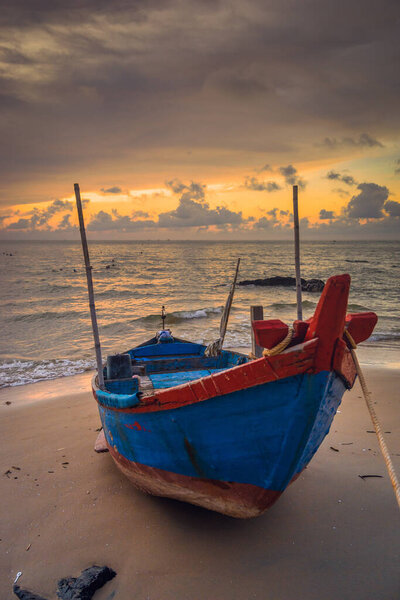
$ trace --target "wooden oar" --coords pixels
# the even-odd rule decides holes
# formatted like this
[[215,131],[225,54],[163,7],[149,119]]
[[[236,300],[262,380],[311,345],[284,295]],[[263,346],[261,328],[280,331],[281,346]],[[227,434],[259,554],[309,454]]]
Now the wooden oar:
[[94,340],[98,375],[98,380],[100,389],[104,390],[104,383],[103,368],[101,350],[96,314],[92,276],[92,269],[90,262],[86,235],[81,201],[79,184],[75,183],[74,188],[80,228],[80,232],[85,264],[89,299],[89,304],[92,326]]
[[214,342],[213,342],[207,346],[205,353],[206,356],[217,356],[221,352],[227,328],[228,321],[233,299],[240,263],[240,258],[238,258],[235,273],[221,319],[220,326],[220,337]]

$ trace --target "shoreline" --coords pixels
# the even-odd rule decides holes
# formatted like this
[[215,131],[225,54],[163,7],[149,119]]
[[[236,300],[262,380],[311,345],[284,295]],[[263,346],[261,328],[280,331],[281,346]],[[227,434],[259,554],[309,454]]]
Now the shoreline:
[[[20,385],[16,385],[0,388],[0,405],[8,401],[18,405],[26,405],[46,399],[50,399],[67,394],[74,394],[91,390],[91,380],[96,370],[91,370],[73,375],[69,375],[52,379],[45,379],[38,381]],[[372,344],[360,345],[357,349],[358,358],[362,367],[380,369],[395,370],[400,369],[400,348],[392,346],[376,346]],[[243,351],[243,348],[227,348],[227,349],[244,353],[250,352],[250,350]]]
[[[92,564],[108,565],[117,572],[117,577],[96,593],[96,600],[115,598],[145,600],[223,600],[264,599],[267,595],[275,600],[355,600],[395,600],[400,589],[399,567],[400,549],[398,509],[376,438],[358,382],[351,391],[346,393],[330,432],[308,467],[269,511],[255,519],[240,521],[175,501],[151,497],[137,491],[115,467],[108,453],[95,454],[93,448],[100,422],[96,404],[90,390],[90,372],[75,376],[66,393],[63,378],[14,388],[15,397],[11,406],[0,402],[1,468],[1,492],[3,503],[0,543],[1,559],[0,597],[12,598],[11,586],[17,572],[22,570],[20,585],[48,598],[55,596],[56,583],[61,577],[75,576]],[[398,406],[400,369],[367,366],[364,370],[376,407],[396,470],[400,472],[400,417]],[[360,479],[364,474],[380,475],[376,478]]]

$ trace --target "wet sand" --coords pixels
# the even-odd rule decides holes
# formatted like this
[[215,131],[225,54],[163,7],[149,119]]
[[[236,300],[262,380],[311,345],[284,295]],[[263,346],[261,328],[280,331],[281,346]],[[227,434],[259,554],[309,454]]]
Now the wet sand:
[[[95,600],[250,600],[397,600],[400,596],[400,515],[378,446],[358,383],[350,393],[346,393],[329,435],[307,469],[270,510],[260,517],[245,521],[236,520],[170,500],[149,497],[136,490],[116,469],[108,453],[95,455],[93,447],[100,423],[95,403],[89,390],[89,375],[4,390],[0,392],[1,485],[0,598],[15,598],[10,590],[17,571],[24,573],[19,584],[50,598],[55,598],[56,582],[63,576],[77,576],[86,566],[106,564],[116,570],[117,576],[95,595]],[[399,405],[400,369],[366,367],[365,372],[386,437],[398,474],[400,470],[400,416]],[[363,480],[358,476],[368,474],[384,476]],[[62,393],[67,386],[73,390],[67,396]]]

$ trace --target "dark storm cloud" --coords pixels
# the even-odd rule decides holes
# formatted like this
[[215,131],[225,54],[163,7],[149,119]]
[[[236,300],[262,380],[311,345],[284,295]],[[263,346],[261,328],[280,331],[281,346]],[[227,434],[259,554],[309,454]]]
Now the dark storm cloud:
[[297,173],[297,169],[293,165],[289,165],[285,167],[283,166],[279,168],[279,171],[284,178],[287,185],[297,185],[301,188],[305,188],[306,183]]
[[331,149],[335,149],[339,147],[365,147],[369,148],[378,147],[384,147],[382,143],[376,139],[375,139],[367,133],[361,133],[358,138],[350,137],[344,137],[339,140],[335,138],[325,138],[321,145],[325,146]]
[[353,196],[346,207],[346,214],[351,218],[357,218],[378,219],[384,216],[383,211],[385,203],[388,199],[389,191],[387,187],[372,183],[360,183],[357,187],[361,192],[357,195]]
[[347,185],[352,186],[352,185],[356,185],[356,181],[351,175],[341,174],[337,172],[333,171],[331,171],[327,173],[326,177],[327,179],[341,181]]
[[[351,0],[338,4],[336,0],[281,1],[277,0],[222,0],[218,2],[166,0],[61,2],[17,0],[1,8],[2,53],[0,83],[2,91],[0,133],[7,142],[0,152],[3,180],[14,181],[18,173],[22,184],[46,169],[69,176],[72,170],[83,173],[99,164],[119,164],[123,156],[125,166],[146,164],[156,148],[165,159],[179,161],[188,148],[221,152],[272,152],[277,163],[284,163],[283,153],[288,151],[295,161],[307,151],[319,155],[314,143],[325,138],[327,148],[378,148],[384,135],[395,137],[399,127],[398,94],[398,70],[399,56],[398,31],[399,3],[395,0],[365,0],[360,11],[360,0]],[[173,155],[166,152],[175,147]]]
[[271,192],[276,191],[282,189],[276,182],[272,181],[264,182],[259,180],[255,177],[246,177],[244,185],[248,189],[255,191],[264,191]]

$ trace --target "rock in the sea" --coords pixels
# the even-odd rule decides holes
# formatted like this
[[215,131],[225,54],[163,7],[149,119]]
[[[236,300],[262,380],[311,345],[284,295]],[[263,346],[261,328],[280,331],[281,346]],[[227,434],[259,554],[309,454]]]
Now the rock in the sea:
[[324,283],[322,280],[318,279],[309,279],[311,280],[306,280],[304,285],[302,281],[302,289],[303,291],[312,292],[321,292],[324,288]]
[[[239,285],[252,285],[269,287],[276,286],[290,287],[296,285],[296,280],[294,277],[280,276],[269,277],[271,278],[250,280],[246,280],[239,282]],[[319,279],[314,279],[306,280],[302,278],[301,281],[302,290],[310,292],[321,292],[324,287],[324,282]]]

